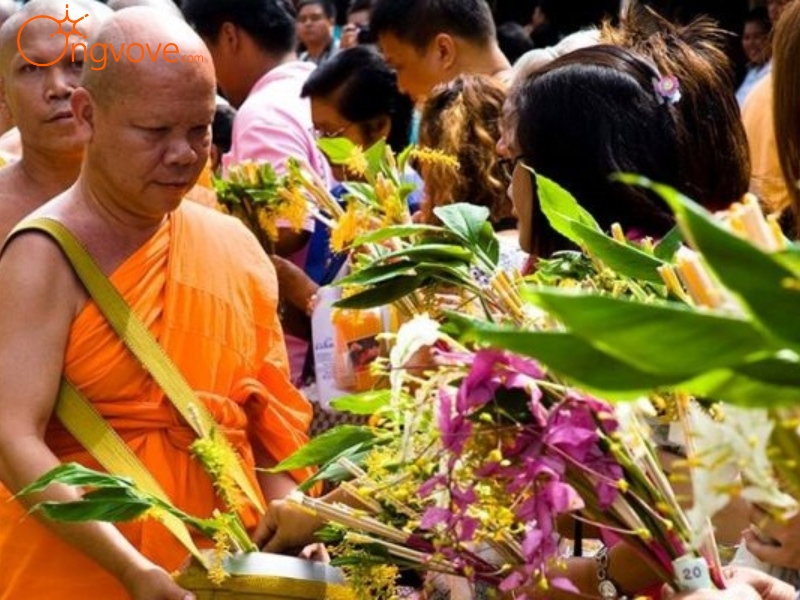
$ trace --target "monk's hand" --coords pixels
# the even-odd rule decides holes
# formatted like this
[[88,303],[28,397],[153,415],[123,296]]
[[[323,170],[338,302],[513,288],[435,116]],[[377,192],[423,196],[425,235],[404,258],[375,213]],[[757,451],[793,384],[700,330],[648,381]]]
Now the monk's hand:
[[320,520],[307,512],[281,499],[269,502],[267,513],[259,524],[253,536],[254,542],[266,552],[283,553],[302,548],[315,542],[314,534],[325,524]]
[[795,516],[787,521],[780,523],[772,519],[763,510],[753,506],[750,516],[752,526],[742,534],[747,548],[756,558],[771,565],[795,570],[800,569],[800,515]]
[[177,585],[166,571],[155,565],[130,568],[125,574],[122,580],[123,585],[129,593],[132,600],[195,600],[195,596]]

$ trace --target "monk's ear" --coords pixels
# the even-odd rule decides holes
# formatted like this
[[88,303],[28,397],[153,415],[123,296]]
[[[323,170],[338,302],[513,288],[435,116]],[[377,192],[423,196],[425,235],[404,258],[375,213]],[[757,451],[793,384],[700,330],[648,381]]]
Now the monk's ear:
[[85,87],[78,87],[73,91],[70,101],[72,110],[75,118],[79,136],[87,143],[93,138],[95,125],[95,115],[96,109],[95,102],[90,93]]

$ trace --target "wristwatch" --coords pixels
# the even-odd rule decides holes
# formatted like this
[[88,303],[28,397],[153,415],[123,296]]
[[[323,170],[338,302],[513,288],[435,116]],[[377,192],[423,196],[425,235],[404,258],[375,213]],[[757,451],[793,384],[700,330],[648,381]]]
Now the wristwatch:
[[628,600],[627,596],[621,594],[617,585],[609,577],[609,559],[608,548],[604,545],[595,555],[595,559],[597,563],[598,593],[601,600]]

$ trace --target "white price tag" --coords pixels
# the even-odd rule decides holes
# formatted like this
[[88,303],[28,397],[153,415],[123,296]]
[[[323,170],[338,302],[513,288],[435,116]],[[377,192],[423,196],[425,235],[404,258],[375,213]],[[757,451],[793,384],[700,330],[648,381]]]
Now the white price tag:
[[711,579],[707,563],[704,559],[689,555],[687,555],[673,561],[673,565],[680,588],[680,591],[692,591],[708,589],[715,589]]

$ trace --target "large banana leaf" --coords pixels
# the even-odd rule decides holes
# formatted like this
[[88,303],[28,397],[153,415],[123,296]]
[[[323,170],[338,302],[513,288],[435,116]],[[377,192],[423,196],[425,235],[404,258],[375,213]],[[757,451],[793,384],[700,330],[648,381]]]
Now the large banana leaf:
[[800,320],[792,318],[800,303],[800,291],[797,286],[791,285],[800,275],[797,269],[791,269],[791,251],[779,257],[766,253],[727,230],[704,209],[693,201],[667,186],[656,184],[635,176],[625,176],[624,180],[645,185],[659,194],[672,208],[686,237],[701,254],[724,286],[732,292],[750,310],[752,314],[772,334],[800,350]]
[[665,263],[657,256],[643,252],[631,245],[620,242],[602,232],[599,226],[591,215],[580,206],[575,198],[566,190],[547,178],[537,174],[537,197],[543,212],[554,229],[620,275],[661,285],[662,281],[657,269]]
[[764,357],[778,349],[752,322],[729,315],[707,311],[700,311],[682,304],[657,301],[643,302],[588,293],[553,289],[535,288],[526,294],[529,299],[555,317],[574,335],[585,339],[595,347],[644,372],[684,379],[689,379],[705,372],[743,363],[755,357]]

